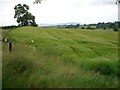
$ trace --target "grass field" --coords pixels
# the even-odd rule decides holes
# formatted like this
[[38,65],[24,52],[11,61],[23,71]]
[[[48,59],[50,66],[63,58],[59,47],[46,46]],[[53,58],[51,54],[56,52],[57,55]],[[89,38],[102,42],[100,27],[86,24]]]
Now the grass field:
[[[117,75],[119,74],[118,71],[118,32],[116,32],[109,30],[90,30],[68,29],[46,28],[44,28],[43,28],[21,27],[23,28],[16,28],[18,29],[8,31],[4,30],[3,33],[3,37],[8,37],[9,41],[13,43],[13,49],[11,53],[8,50],[8,44],[3,42],[3,68],[3,88],[21,88],[19,87],[28,88],[56,88],[54,87],[63,88],[65,87],[70,88],[116,88],[118,85],[118,80]],[[31,42],[32,39],[35,42]]]

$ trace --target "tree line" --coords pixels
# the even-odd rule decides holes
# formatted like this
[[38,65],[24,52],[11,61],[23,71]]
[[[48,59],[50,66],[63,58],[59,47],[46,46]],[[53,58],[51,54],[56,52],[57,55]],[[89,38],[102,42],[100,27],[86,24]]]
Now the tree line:
[[[115,22],[111,22],[103,23],[105,22],[100,22],[96,24],[91,24],[87,25],[88,27],[85,29],[105,29],[103,30],[108,29],[113,29],[114,31],[118,31],[120,27],[120,22],[116,21]],[[92,26],[96,27],[94,28],[90,27]],[[87,26],[85,25],[83,25],[85,26]]]
[[[98,29],[105,29],[103,30],[108,29],[113,29],[114,31],[118,31],[120,27],[120,22],[116,21],[114,22],[110,22],[104,23],[106,22],[100,22],[96,24],[86,24],[82,25],[78,24],[74,25],[70,24],[72,25],[60,25],[52,26],[48,26],[49,28],[51,27],[64,28],[71,28],[78,29],[76,28],[85,29],[89,29],[93,30]],[[46,27],[47,27],[47,26],[46,26]]]

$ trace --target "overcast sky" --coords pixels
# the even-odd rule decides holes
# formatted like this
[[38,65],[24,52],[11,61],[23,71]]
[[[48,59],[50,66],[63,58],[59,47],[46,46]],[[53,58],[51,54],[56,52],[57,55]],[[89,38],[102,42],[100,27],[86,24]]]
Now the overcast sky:
[[62,23],[71,22],[77,22],[82,24],[86,23],[86,24],[90,23],[107,22],[113,22],[118,20],[118,7],[115,3],[116,0],[43,0],[41,4],[34,4],[33,6],[33,1],[35,0],[0,0],[0,26],[11,25],[17,25],[16,20],[15,18],[14,20],[14,6],[20,3],[23,4],[25,3],[26,4],[30,6],[30,10],[29,10],[36,18],[36,23],[39,24],[43,23],[48,24]]

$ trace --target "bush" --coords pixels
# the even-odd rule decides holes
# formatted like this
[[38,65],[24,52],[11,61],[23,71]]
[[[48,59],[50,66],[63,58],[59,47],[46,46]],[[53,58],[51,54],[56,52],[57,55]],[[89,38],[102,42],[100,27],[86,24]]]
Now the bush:
[[89,26],[85,29],[93,29],[91,30],[95,29]]
[[107,27],[102,28],[105,30],[106,28]]
[[113,27],[113,31],[119,31],[119,29],[116,25],[114,26]]
[[2,29],[13,29],[19,27],[17,26],[14,25],[10,26],[3,26]]
[[85,27],[80,28],[83,29],[85,29]]

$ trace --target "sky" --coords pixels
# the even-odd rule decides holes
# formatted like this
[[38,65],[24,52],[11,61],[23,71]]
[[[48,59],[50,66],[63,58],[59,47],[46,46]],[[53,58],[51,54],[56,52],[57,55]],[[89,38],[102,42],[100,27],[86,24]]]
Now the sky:
[[43,0],[41,4],[33,4],[33,1],[35,0],[0,0],[0,26],[13,25],[18,25],[16,21],[16,19],[14,19],[15,10],[14,9],[15,5],[19,4],[26,4],[31,7],[30,8],[29,12],[30,12],[35,16],[35,20],[37,24],[56,24],[60,23],[75,22],[82,24],[86,24],[102,22],[111,22],[118,21],[118,7],[115,3],[116,0]]

